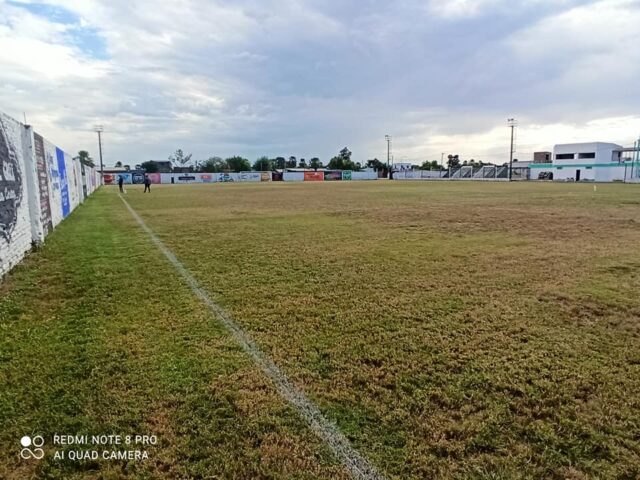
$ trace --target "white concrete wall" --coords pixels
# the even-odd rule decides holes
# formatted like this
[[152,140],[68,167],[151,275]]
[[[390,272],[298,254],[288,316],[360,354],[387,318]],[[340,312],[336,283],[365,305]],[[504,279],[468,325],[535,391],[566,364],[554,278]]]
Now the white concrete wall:
[[377,180],[378,178],[377,172],[373,171],[363,171],[355,172],[355,171],[351,173],[352,180],[356,181],[363,180]]
[[284,172],[283,175],[283,181],[287,182],[292,181],[304,181],[304,172]]
[[[31,248],[33,244],[38,244],[44,241],[47,235],[84,200],[82,166],[79,161],[74,159],[33,131],[31,127],[24,125],[0,112],[0,277],[18,263]],[[87,180],[87,196],[99,186],[96,169],[85,166],[85,180]]]

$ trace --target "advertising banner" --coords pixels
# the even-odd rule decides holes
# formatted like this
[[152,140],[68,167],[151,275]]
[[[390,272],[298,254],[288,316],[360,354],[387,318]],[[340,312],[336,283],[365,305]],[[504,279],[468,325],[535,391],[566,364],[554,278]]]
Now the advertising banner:
[[346,171],[342,171],[342,180],[352,180],[352,172],[350,171],[344,170]]
[[143,184],[144,182],[144,173],[140,172],[132,172],[131,175],[131,182],[134,184]]
[[47,170],[47,165],[45,157],[43,137],[36,133],[34,133],[34,151],[36,162],[39,189],[40,211],[42,224],[45,236],[53,229],[53,225],[51,215],[50,197],[49,188],[49,182]]
[[324,173],[324,180],[327,181],[335,181],[342,180],[342,172],[340,171],[328,171]]
[[147,176],[152,184],[160,184],[161,182],[161,177],[160,173],[148,173]]
[[260,172],[241,172],[237,174],[238,176],[238,181],[249,182],[260,182],[261,180],[261,176]]
[[304,178],[303,176],[304,181],[323,181],[324,179],[324,172],[315,172],[308,171],[310,172],[305,171],[307,172],[304,172]]
[[213,175],[207,174],[202,174],[201,177],[201,181],[204,183],[210,183],[214,182],[214,178]]
[[261,172],[261,180],[262,182],[266,182],[271,181],[271,173],[269,172]]
[[227,173],[219,173],[218,176],[218,182],[233,182],[234,180],[233,176],[231,174]]
[[104,184],[107,185],[113,185],[117,184],[117,179],[115,174],[104,174],[103,179]]
[[71,210],[71,207],[69,195],[69,187],[67,174],[65,160],[63,151],[56,147],[56,155],[58,166],[58,172],[60,180],[61,203],[62,211],[63,218],[66,218],[69,214]]

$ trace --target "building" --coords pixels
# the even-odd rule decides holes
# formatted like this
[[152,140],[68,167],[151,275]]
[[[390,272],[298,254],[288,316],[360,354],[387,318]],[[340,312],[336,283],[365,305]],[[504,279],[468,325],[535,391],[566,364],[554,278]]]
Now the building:
[[539,164],[544,163],[551,163],[552,159],[552,152],[544,151],[540,152],[534,152],[533,163]]
[[562,144],[554,146],[551,162],[543,163],[534,162],[530,165],[531,173],[531,179],[548,179],[564,181],[594,181],[601,182],[624,181],[636,181],[640,178],[639,163],[634,161],[637,148],[625,148],[617,144],[601,142],[586,143]]

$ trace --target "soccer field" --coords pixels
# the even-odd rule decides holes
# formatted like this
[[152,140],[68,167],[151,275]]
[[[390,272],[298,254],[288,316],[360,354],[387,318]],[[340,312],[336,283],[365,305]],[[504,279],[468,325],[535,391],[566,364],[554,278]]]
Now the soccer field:
[[[640,467],[640,186],[534,183],[372,182],[277,183],[153,186],[151,195],[134,186],[127,189],[126,201],[212,299],[329,421],[334,423],[355,450],[385,478],[638,478]],[[0,459],[0,478],[351,478],[348,470],[232,335],[136,221],[114,188],[104,187],[89,199],[34,253],[0,283],[0,446],[13,455]],[[24,435],[140,434],[157,436],[157,445],[145,446],[148,460],[54,459],[52,450],[79,450],[83,447],[44,445],[45,457],[39,461],[21,460],[19,439]]]

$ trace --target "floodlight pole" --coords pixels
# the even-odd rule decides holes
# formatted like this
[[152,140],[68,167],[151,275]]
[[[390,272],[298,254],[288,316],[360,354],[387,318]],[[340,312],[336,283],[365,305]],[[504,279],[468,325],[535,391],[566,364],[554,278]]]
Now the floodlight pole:
[[508,177],[509,181],[512,181],[513,162],[514,144],[514,130],[517,123],[514,118],[508,119],[508,124],[511,130],[510,152],[509,165],[509,172]]
[[94,130],[98,135],[99,148],[100,166],[100,170],[102,178],[103,180],[104,178],[103,156],[102,153],[101,134],[104,130],[103,126],[101,125],[95,125]]
[[391,173],[390,156],[391,136],[389,135],[385,135],[385,138],[387,142],[387,158],[388,178],[390,179],[392,178]]

